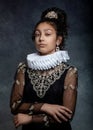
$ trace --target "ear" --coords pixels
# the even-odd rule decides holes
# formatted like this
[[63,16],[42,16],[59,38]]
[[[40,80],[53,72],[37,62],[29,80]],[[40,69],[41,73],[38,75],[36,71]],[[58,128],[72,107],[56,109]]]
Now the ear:
[[58,36],[57,41],[57,45],[59,46],[62,41],[62,36]]

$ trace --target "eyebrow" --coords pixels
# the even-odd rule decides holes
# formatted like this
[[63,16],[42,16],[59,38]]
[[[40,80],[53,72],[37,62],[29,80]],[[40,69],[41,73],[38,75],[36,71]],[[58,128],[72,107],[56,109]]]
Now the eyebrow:
[[[44,29],[44,31],[53,31],[53,29]],[[36,29],[35,32],[38,31],[40,32],[42,30]]]

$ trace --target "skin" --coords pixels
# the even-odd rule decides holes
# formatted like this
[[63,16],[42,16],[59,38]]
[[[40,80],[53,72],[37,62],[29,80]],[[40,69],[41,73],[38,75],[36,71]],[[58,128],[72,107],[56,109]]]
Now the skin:
[[49,23],[43,22],[45,23],[40,23],[37,27],[35,33],[35,45],[37,50],[41,55],[45,55],[50,54],[54,52],[55,52],[57,44],[58,45],[59,45],[62,39],[62,37],[61,36],[57,36],[56,33],[56,31],[53,26],[52,27]]
[[[44,23],[40,23],[37,27],[35,33],[35,45],[37,50],[40,54],[41,55],[46,55],[54,53],[56,49],[56,45],[59,45],[61,43],[62,39],[62,37],[61,36],[57,36],[55,28],[51,25],[49,23],[43,22]],[[41,107],[41,111],[46,113],[50,115],[55,121],[61,123],[63,121],[67,121],[71,118],[72,114],[72,111],[66,107],[64,106],[52,104],[46,104],[46,103]],[[32,121],[32,116],[30,116],[26,114],[18,113],[20,114],[15,115],[14,117],[14,121],[15,127],[17,127],[21,125],[31,123]]]

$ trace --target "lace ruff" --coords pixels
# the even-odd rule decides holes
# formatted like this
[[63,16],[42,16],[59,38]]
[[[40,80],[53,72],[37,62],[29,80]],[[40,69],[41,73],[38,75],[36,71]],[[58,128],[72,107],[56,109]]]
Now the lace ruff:
[[57,52],[47,55],[42,56],[37,53],[35,53],[27,55],[27,61],[28,67],[34,70],[47,70],[53,68],[63,62],[68,62],[66,61],[70,59],[70,58],[67,51],[57,51]]

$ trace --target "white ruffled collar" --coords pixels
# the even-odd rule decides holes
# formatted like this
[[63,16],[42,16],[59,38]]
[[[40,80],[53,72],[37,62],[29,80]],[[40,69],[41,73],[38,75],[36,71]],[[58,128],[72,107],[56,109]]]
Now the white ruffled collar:
[[52,68],[53,68],[63,62],[68,62],[66,61],[70,59],[70,58],[67,51],[58,51],[56,52],[55,52],[51,54],[47,55],[42,55],[44,56],[37,54],[39,53],[35,53],[29,54],[27,56],[27,61],[28,67],[34,70],[46,70]]

